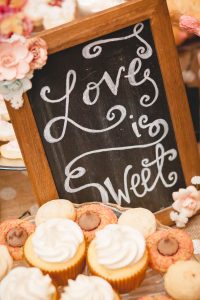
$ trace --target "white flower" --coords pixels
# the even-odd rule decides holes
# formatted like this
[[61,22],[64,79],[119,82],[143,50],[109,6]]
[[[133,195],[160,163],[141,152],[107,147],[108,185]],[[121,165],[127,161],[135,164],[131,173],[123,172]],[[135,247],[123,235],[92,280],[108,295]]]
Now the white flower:
[[77,0],[78,7],[82,14],[89,14],[98,12],[112,7],[123,3],[126,1],[124,0],[100,0],[102,1],[96,0]]
[[42,20],[45,14],[47,5],[47,1],[43,0],[29,0],[26,5],[23,12],[24,12],[25,16],[34,22],[38,23],[42,22]]
[[184,214],[180,214],[174,211],[173,210],[170,214],[170,219],[174,222],[175,222],[177,227],[180,228],[184,228],[186,225],[188,221],[188,219]]
[[63,0],[61,7],[55,6],[47,6],[43,18],[43,25],[45,29],[48,29],[59,26],[65,23],[69,22],[73,20],[75,16],[75,4],[74,0],[65,0],[64,2]]
[[199,185],[200,183],[200,176],[194,176],[193,178],[192,176],[191,183],[194,185]]
[[32,75],[33,74],[29,74],[28,76],[22,79],[20,79],[9,81],[1,81],[0,84],[0,93],[4,98],[4,100],[9,101],[11,102],[11,106],[16,109],[19,109],[23,104],[23,93],[31,89],[32,85],[30,79]]
[[194,72],[190,70],[183,70],[182,73],[183,79],[185,83],[189,83],[193,82],[196,78],[196,76]]

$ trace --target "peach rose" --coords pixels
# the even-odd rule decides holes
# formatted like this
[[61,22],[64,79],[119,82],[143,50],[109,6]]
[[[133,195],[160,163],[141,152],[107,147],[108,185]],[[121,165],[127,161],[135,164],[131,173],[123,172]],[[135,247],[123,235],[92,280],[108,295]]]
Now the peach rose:
[[18,40],[14,39],[15,40],[7,41],[3,41],[0,46],[0,81],[7,80],[20,79],[24,78],[26,74],[30,71],[30,63],[33,59],[33,55],[28,49],[25,43],[23,43],[19,38]]
[[33,55],[33,59],[31,62],[30,66],[32,70],[35,69],[39,69],[43,67],[46,63],[47,59],[47,45],[45,41],[43,39],[35,37],[36,38],[34,38],[27,40],[27,45],[29,50],[32,54]]
[[195,34],[199,36],[200,36],[200,20],[197,19],[193,17],[189,16],[187,16],[183,15],[182,17],[181,15],[179,26],[180,24],[180,27],[188,32]]

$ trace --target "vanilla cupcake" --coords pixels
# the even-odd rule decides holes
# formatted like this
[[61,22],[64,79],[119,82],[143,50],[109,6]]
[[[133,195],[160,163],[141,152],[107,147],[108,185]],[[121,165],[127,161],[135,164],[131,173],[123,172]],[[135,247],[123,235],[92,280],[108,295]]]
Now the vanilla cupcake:
[[15,133],[13,128],[12,124],[6,121],[2,120],[0,120],[0,141],[10,141],[16,139]]
[[3,277],[7,275],[7,274],[11,269],[13,265],[13,260],[6,246],[2,245],[0,245],[0,281],[1,281]]
[[105,227],[105,228],[97,232],[94,240],[90,244],[88,249],[87,260],[89,271],[94,275],[102,277],[106,280],[120,293],[127,293],[139,286],[143,279],[148,265],[148,255],[147,255],[145,239],[140,232],[128,226],[112,224]]
[[25,258],[30,265],[36,267],[40,268],[44,273],[48,273],[57,283],[63,285],[67,283],[68,279],[74,279],[77,275],[83,271],[85,264],[85,254],[86,248],[83,233],[79,226],[74,222],[70,220],[66,219],[51,219],[37,226],[35,231],[27,240],[24,248],[24,252]]
[[36,268],[17,267],[10,271],[8,275],[1,281],[0,286],[0,300],[14,300],[18,299],[22,300],[24,299],[35,300],[39,300],[43,299],[48,300],[57,300],[57,294],[56,289],[52,283],[51,278],[47,275],[44,276],[40,270]]
[[84,15],[90,14],[102,11],[103,10],[107,9],[120,4],[125,3],[125,0],[100,0],[102,1],[94,0],[77,0],[77,2],[78,8],[81,14]]
[[18,143],[17,140],[12,140],[14,141],[11,141],[1,146],[0,147],[0,152],[2,156],[3,157],[9,159],[22,159],[22,154]]
[[65,287],[64,291],[61,296],[61,300],[82,300],[86,299],[91,300],[99,299],[104,300],[120,300],[120,298],[118,294],[114,291],[109,283],[103,279],[99,277],[95,276],[86,276],[81,274],[77,277],[75,281],[71,280],[68,281],[68,285],[69,286]]
[[76,217],[76,210],[74,206],[70,201],[62,199],[55,199],[57,200],[52,200],[47,202],[41,206],[38,210],[36,214],[35,221],[36,225],[38,225],[50,219],[57,218],[63,218],[70,219],[74,221]]

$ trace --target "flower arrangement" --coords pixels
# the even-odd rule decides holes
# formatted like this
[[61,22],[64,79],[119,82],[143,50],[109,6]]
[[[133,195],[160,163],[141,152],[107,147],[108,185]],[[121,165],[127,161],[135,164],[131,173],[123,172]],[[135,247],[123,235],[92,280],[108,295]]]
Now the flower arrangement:
[[30,79],[32,78],[34,70],[42,68],[46,64],[47,58],[47,47],[46,43],[43,39],[36,37],[27,40],[23,36],[14,35],[9,39],[1,41],[0,46],[0,93],[6,101],[10,101],[12,107],[16,109],[20,108],[23,104],[23,93],[31,89],[32,85]]
[[186,223],[187,223],[189,218],[195,215],[200,209],[200,193],[195,186],[188,186],[186,189],[182,188],[178,191],[173,193],[172,195],[174,202],[171,207],[176,211],[171,211],[170,216],[171,220],[175,222],[177,227],[181,227],[179,228],[185,227]]
[[198,36],[200,36],[200,20],[199,20],[196,18],[189,16],[184,15],[180,17],[180,21],[179,24],[180,28],[185,30],[190,33],[194,34]]
[[26,5],[28,0],[1,0],[0,3],[0,37],[7,38],[11,37],[13,33],[19,34],[25,36],[29,36],[33,29],[33,25],[32,21],[25,16],[23,12],[24,8]]

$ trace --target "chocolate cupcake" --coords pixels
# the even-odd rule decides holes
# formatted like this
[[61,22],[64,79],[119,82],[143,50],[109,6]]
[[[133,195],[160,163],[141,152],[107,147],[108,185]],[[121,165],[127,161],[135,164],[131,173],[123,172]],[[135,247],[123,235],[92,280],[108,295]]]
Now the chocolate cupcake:
[[76,221],[83,231],[85,238],[88,244],[95,236],[95,233],[99,230],[103,229],[106,225],[111,224],[116,224],[117,222],[117,218],[113,211],[109,208],[101,204],[86,204],[77,209],[77,214]]
[[11,220],[7,220],[0,224],[0,245],[6,245],[10,253],[14,260],[21,260],[23,257],[23,248],[26,241],[29,236],[29,235],[33,233],[35,229],[35,225],[27,221],[18,219],[15,219]]

